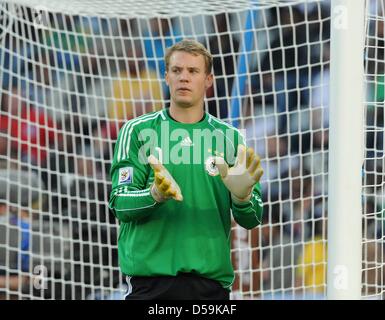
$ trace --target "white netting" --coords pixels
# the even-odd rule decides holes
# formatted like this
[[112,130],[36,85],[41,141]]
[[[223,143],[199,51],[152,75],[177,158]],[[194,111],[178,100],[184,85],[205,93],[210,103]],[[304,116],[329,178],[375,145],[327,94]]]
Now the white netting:
[[[204,43],[214,56],[215,85],[207,94],[206,111],[246,130],[248,143],[261,154],[265,171],[262,183],[265,206],[263,225],[250,232],[234,226],[232,251],[236,275],[232,297],[246,299],[323,298],[325,294],[326,262],[327,187],[330,18],[330,1],[63,1],[19,1],[0,3],[0,71],[1,91],[0,130],[0,296],[5,298],[34,299],[105,299],[122,297],[122,280],[117,261],[117,222],[107,207],[110,185],[109,169],[118,130],[125,120],[168,105],[168,94],[164,81],[164,49],[184,37],[193,37]],[[363,295],[378,298],[384,291],[383,240],[383,116],[384,98],[383,57],[383,1],[371,0],[368,4],[365,65],[369,90],[366,106],[366,159],[364,169],[364,206]]]
[[[11,0],[7,3],[14,3],[44,11],[55,12],[72,15],[84,15],[131,18],[167,17],[174,17],[198,15],[209,15],[243,11],[254,8],[281,6],[303,3],[303,0],[242,0],[235,1],[231,0],[160,0],[156,1],[136,0],[98,1],[88,0],[69,0],[64,2],[45,0]],[[323,0],[311,0],[310,2],[319,1]]]
[[363,177],[363,276],[363,295],[369,298],[380,298],[385,299],[385,275],[384,244],[385,236],[384,211],[385,207],[384,178],[385,167],[384,154],[384,110],[385,96],[384,67],[385,63],[384,56],[385,43],[384,39],[385,1],[367,1],[366,41],[365,46],[365,71],[367,92],[365,102],[365,157]]

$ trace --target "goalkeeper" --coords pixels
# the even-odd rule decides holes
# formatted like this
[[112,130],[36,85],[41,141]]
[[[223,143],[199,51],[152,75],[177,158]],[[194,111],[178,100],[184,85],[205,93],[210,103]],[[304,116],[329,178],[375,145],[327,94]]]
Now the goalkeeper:
[[[128,283],[127,299],[207,299],[228,300],[234,277],[230,251],[231,212],[236,222],[244,228],[250,229],[260,224],[262,216],[261,190],[259,181],[263,173],[258,155],[244,145],[244,139],[238,130],[204,111],[204,98],[206,90],[213,85],[212,56],[203,45],[193,40],[183,40],[168,49],[165,57],[166,67],[166,82],[170,91],[171,102],[169,108],[130,120],[121,128],[116,145],[111,169],[112,187],[109,205],[120,223],[118,246],[120,268]],[[196,132],[205,132],[199,137],[207,140],[207,132],[216,138],[209,148],[197,138]],[[155,133],[153,138],[147,139],[149,132]],[[226,143],[218,143],[221,136]],[[175,131],[180,139],[175,139]]]

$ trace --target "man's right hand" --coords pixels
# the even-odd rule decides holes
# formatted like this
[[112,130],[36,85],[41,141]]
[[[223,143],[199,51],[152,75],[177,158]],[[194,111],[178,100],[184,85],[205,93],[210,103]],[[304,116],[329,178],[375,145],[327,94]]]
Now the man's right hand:
[[148,161],[154,172],[154,182],[150,188],[151,193],[154,199],[158,202],[163,202],[171,198],[172,198],[178,201],[182,201],[183,197],[179,186],[168,171],[160,162],[155,156],[151,155],[148,157]]

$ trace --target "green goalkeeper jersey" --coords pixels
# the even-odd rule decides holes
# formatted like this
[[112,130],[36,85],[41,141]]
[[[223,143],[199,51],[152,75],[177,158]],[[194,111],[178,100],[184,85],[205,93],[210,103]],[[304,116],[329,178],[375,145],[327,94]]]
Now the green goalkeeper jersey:
[[[244,228],[250,229],[258,225],[262,219],[262,204],[260,183],[255,185],[251,199],[246,203],[236,203],[232,201],[230,193],[223,183],[213,160],[214,155],[223,157],[231,167],[235,162],[238,143],[244,144],[244,139],[238,130],[226,123],[206,113],[201,121],[193,124],[180,123],[171,118],[166,109],[138,117],[129,121],[121,128],[115,148],[114,157],[111,169],[112,187],[109,205],[120,223],[118,243],[119,262],[121,270],[127,276],[151,276],[176,275],[180,272],[194,273],[217,281],[230,290],[234,277],[230,251],[231,212],[236,222]],[[158,204],[151,195],[149,188],[154,179],[154,172],[145,159],[152,153],[160,160],[179,185],[183,196],[183,201],[179,202],[172,199]]]

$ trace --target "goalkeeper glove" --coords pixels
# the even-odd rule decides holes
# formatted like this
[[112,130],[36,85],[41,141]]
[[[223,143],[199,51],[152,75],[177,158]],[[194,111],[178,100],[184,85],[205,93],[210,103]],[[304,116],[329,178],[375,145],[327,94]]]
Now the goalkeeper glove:
[[178,201],[182,201],[183,197],[179,186],[168,171],[160,162],[155,156],[151,155],[148,157],[148,161],[154,172],[154,182],[150,188],[150,192],[154,199],[158,202],[163,202],[171,198],[172,198]]
[[236,160],[234,166],[229,169],[228,165],[222,157],[215,157],[215,163],[218,169],[224,184],[231,193],[233,200],[240,202],[246,202],[250,199],[254,185],[258,182],[263,174],[263,170],[260,164],[260,157],[253,152],[255,151],[251,148],[246,149],[246,147],[242,145],[238,145],[238,151]]

